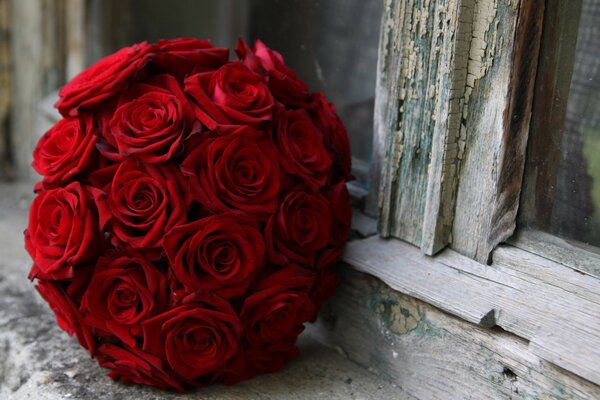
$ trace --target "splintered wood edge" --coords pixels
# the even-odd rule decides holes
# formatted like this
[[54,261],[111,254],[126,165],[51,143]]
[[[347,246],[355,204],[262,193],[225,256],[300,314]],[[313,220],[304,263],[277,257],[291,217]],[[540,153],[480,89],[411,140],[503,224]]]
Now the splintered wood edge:
[[596,384],[600,384],[600,280],[565,267],[555,262],[511,246],[500,246],[495,253],[492,267],[483,265],[450,249],[446,249],[434,258],[423,255],[418,248],[398,240],[388,240],[373,236],[368,238],[351,242],[347,245],[343,260],[357,270],[377,277],[393,289],[426,302],[436,307],[482,327],[499,327],[529,341],[533,353],[545,360]]

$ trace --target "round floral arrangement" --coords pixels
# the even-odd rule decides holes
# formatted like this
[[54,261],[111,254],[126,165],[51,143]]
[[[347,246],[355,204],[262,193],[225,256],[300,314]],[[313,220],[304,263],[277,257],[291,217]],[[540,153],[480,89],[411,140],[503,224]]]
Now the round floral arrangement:
[[37,187],[25,235],[26,248],[34,261],[29,277],[37,281],[37,290],[55,312],[59,326],[77,339],[114,379],[181,391],[215,382],[235,383],[257,374],[277,371],[298,354],[295,343],[304,323],[315,319],[322,302],[334,292],[339,279],[332,268],[348,238],[351,219],[350,201],[345,182],[351,178],[349,144],[345,128],[323,93],[312,93],[284,63],[281,55],[257,41],[253,49],[240,40],[236,49],[238,59],[229,61],[229,50],[195,39],[175,39],[133,45],[106,57],[71,80],[61,91],[56,107],[64,117],[41,138],[33,155],[33,167],[44,177]]

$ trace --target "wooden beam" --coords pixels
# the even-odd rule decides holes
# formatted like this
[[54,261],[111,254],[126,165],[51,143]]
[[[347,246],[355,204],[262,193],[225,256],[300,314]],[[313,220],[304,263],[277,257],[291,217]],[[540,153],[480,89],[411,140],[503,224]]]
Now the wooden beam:
[[587,400],[599,398],[600,387],[558,367],[537,354],[527,341],[499,328],[487,328],[464,321],[414,297],[394,291],[376,278],[345,268],[340,287],[333,298],[324,304],[317,324],[307,326],[307,332],[336,349],[342,354],[397,384],[402,391],[415,398],[431,400],[464,399],[569,399]]
[[419,299],[474,324],[485,327],[497,326],[530,342],[532,353],[541,358],[600,386],[600,280],[588,275],[584,275],[555,262],[511,246],[500,246],[494,253],[493,267],[483,265],[450,249],[445,250],[433,258],[424,255],[415,247],[398,240],[387,240],[374,236],[366,239],[353,241],[347,245],[343,260],[358,270],[378,277],[395,290]]
[[463,113],[466,144],[460,174],[452,236],[452,248],[480,262],[488,262],[492,250],[514,232],[522,179],[541,35],[544,6],[544,0],[536,0],[515,2],[506,0],[486,0],[476,2],[472,43],[469,58],[467,82],[468,101]]

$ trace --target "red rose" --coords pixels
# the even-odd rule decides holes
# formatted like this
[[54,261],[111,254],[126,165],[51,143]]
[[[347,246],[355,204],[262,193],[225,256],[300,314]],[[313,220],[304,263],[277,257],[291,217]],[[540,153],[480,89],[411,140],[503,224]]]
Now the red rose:
[[182,163],[181,170],[188,179],[192,196],[210,211],[219,212],[237,210],[255,215],[258,219],[264,219],[276,209],[279,190],[279,180],[276,156],[272,142],[264,133],[245,127],[240,127],[237,131],[222,136],[212,135],[203,139],[201,143],[192,150]]
[[88,114],[83,114],[76,118],[67,117],[61,120],[48,131],[44,135],[38,143],[33,153],[33,167],[39,174],[44,175],[44,186],[65,183],[86,172],[97,162],[97,152],[95,147],[96,135],[92,117]]
[[73,182],[65,187],[42,191],[34,200],[31,206],[28,227],[25,232],[25,242],[26,248],[40,272],[47,278],[62,279],[73,277],[73,267],[77,264],[94,260],[103,247],[103,238],[98,227],[98,213],[91,195],[93,189],[84,187],[78,182]]
[[348,240],[352,222],[352,208],[349,193],[345,182],[341,182],[334,185],[327,191],[326,195],[330,205],[331,213],[333,220],[330,241],[331,244],[335,246],[343,246]]
[[237,351],[242,328],[239,318],[230,304],[225,300],[206,292],[198,292],[185,297],[180,305],[143,323],[144,341],[144,351],[166,359],[173,370],[186,379],[191,380],[216,371],[230,360]]
[[323,134],[318,130],[304,110],[295,110],[282,113],[276,125],[275,142],[279,151],[279,161],[286,172],[303,180],[313,191],[317,191],[327,183],[332,162],[331,158],[323,143]]
[[213,69],[219,67],[228,62],[229,54],[229,49],[216,47],[208,40],[198,40],[194,38],[178,38],[178,39],[159,40],[156,45],[156,55],[153,62],[156,65],[163,71],[173,74],[178,78],[182,79],[195,69]]
[[167,284],[165,275],[159,271],[157,267],[138,254],[114,256],[110,258],[101,258],[97,265],[92,279],[81,301],[81,308],[85,315],[85,320],[89,325],[98,329],[102,332],[114,335],[130,346],[135,346],[137,337],[141,337],[141,322],[162,311],[166,306],[168,298]]
[[347,132],[345,126],[336,113],[334,104],[328,103],[323,93],[315,93],[313,103],[309,109],[314,118],[316,125],[324,132],[326,146],[333,152],[336,175],[334,181],[346,181],[352,179],[351,170],[351,164],[352,160]]
[[271,261],[282,266],[290,262],[295,262],[304,266],[313,267],[316,252],[326,246],[329,240],[332,221],[329,203],[321,194],[309,192],[306,187],[300,185],[289,190],[285,195],[277,211],[268,222],[266,229],[267,244],[270,245]]
[[270,91],[261,76],[253,72],[241,63],[229,63],[214,71],[202,72],[191,76],[185,80],[185,90],[197,103],[196,116],[211,130],[220,125],[243,125],[257,127],[266,121],[271,121],[275,103]]
[[263,71],[267,71],[269,76],[268,83],[270,89],[277,100],[290,107],[306,107],[310,101],[310,96],[307,85],[297,77],[296,73],[284,64],[283,58],[280,53],[268,48],[262,41],[256,39],[253,52],[246,43],[240,39],[237,46],[236,51],[242,62],[251,69],[259,73]]
[[60,98],[55,105],[63,116],[77,116],[79,108],[89,110],[97,109],[100,103],[121,91],[144,66],[151,57],[152,46],[145,42],[121,49],[113,54],[103,58],[93,65],[77,75],[59,91]]
[[83,318],[77,306],[69,296],[64,288],[62,287],[60,282],[54,281],[38,280],[36,287],[37,290],[47,303],[55,314],[58,325],[71,336],[75,335],[78,341],[81,345],[92,353],[94,352],[95,340],[89,326],[84,323]]
[[120,97],[114,114],[107,113],[103,116],[102,127],[102,134],[107,143],[100,143],[98,147],[104,156],[115,161],[120,161],[133,156],[150,163],[163,162],[171,158],[179,148],[182,139],[200,130],[200,125],[196,122],[192,107],[176,80],[172,76],[164,74],[154,77],[146,82],[134,84],[131,88]]
[[173,227],[186,222],[187,204],[183,178],[175,164],[146,164],[134,159],[129,159],[120,164],[105,168],[94,175],[90,179],[97,184],[101,184],[103,180],[113,178],[103,189],[106,194],[99,197],[98,202],[100,209],[101,226],[106,227],[111,234],[111,242],[118,248],[126,247],[135,249],[152,250],[159,249],[162,245],[164,234]]
[[318,311],[321,307],[324,301],[332,297],[340,282],[339,275],[331,269],[327,269],[318,273],[313,287],[310,293],[310,297],[315,306],[315,312],[309,321],[313,322],[317,319]]
[[163,371],[161,360],[134,347],[121,347],[111,344],[103,344],[98,347],[96,356],[100,365],[105,368],[111,369],[108,374],[111,378],[127,384],[133,383],[149,385],[161,389],[172,389],[182,392],[183,388],[181,384]]
[[228,365],[224,374],[223,379],[224,383],[230,385],[249,379],[258,374],[273,373],[281,370],[285,364],[289,362],[298,356],[299,352],[298,348],[294,345],[295,339],[293,340],[285,340],[275,343],[271,343],[257,347],[250,347],[239,354],[233,362]]
[[259,281],[255,289],[255,293],[247,297],[244,302],[240,316],[245,325],[246,333],[245,339],[252,345],[274,343],[286,339],[295,339],[304,329],[303,324],[314,314],[314,306],[308,295],[314,281],[314,275],[303,268],[291,264],[265,277]]
[[169,260],[170,266],[178,280],[190,291],[199,290],[211,291],[217,295],[227,298],[243,294],[265,262],[265,247],[264,238],[253,219],[233,214],[223,214],[203,218],[192,223],[175,227],[164,238],[164,248]]

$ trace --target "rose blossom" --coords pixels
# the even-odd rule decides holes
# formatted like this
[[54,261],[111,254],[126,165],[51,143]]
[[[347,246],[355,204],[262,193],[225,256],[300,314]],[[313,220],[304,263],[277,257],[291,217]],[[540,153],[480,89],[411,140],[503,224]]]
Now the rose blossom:
[[157,66],[160,70],[171,73],[179,79],[183,79],[195,69],[215,69],[228,62],[229,54],[229,49],[216,47],[208,40],[200,40],[193,38],[179,38],[175,39],[159,40],[156,45],[156,54],[153,60],[153,64]]
[[232,358],[237,351],[242,328],[240,321],[235,311],[227,301],[208,292],[195,292],[182,299],[181,304],[148,320],[143,323],[144,340],[144,351],[166,359],[170,367],[185,379],[192,380],[207,374],[215,372]]
[[132,383],[143,384],[152,386],[162,389],[173,389],[182,392],[184,387],[176,380],[165,373],[160,358],[148,354],[135,347],[121,347],[111,344],[103,344],[98,347],[96,356],[100,365],[105,368],[111,369],[108,374],[111,378],[127,384]]
[[245,338],[250,344],[255,345],[265,343],[273,343],[285,339],[296,338],[304,329],[302,324],[314,314],[314,305],[308,295],[314,281],[314,275],[303,268],[291,264],[276,271],[258,282],[254,294],[248,296],[244,302],[241,313],[241,318],[246,328],[246,334]]
[[135,249],[154,250],[158,249],[162,244],[164,234],[174,227],[186,221],[187,203],[187,196],[184,192],[184,184],[182,176],[175,164],[147,164],[134,159],[129,159],[120,164],[111,166],[99,171],[90,178],[93,182],[101,187],[104,193],[98,196],[101,226],[106,227],[111,234],[111,242],[118,248],[126,247]]
[[284,265],[289,262],[295,262],[308,267],[313,267],[316,252],[326,246],[329,240],[332,221],[329,203],[325,197],[317,193],[311,193],[303,185],[299,185],[286,192],[276,212],[269,220],[266,229],[267,242],[270,247],[271,261],[280,265]]
[[352,179],[351,170],[351,161],[352,163],[349,140],[346,129],[336,112],[334,104],[328,103],[323,93],[314,93],[312,103],[308,110],[313,117],[316,125],[324,132],[326,146],[334,154],[334,163],[336,167],[333,171],[337,171],[334,177],[334,182],[341,181],[346,181]]
[[168,299],[167,283],[165,275],[154,265],[140,255],[129,254],[127,255],[113,255],[109,258],[101,258],[97,265],[92,279],[81,301],[81,308],[85,314],[85,321],[105,334],[113,334],[130,346],[135,346],[135,337],[141,337],[141,322],[164,310]]
[[255,215],[258,219],[264,219],[276,209],[279,190],[279,176],[275,150],[271,139],[262,132],[246,127],[240,127],[234,132],[221,136],[213,134],[203,139],[187,156],[181,166],[182,173],[188,178],[191,195],[211,212],[223,212],[235,210]]
[[44,190],[35,198],[31,206],[29,218],[29,224],[25,232],[25,245],[37,268],[46,278],[63,279],[73,277],[73,269],[76,264],[94,260],[103,247],[103,241],[98,225],[98,212],[91,195],[96,191],[88,187],[82,187],[79,182],[73,182],[63,188]]
[[45,187],[65,183],[71,180],[92,168],[99,158],[95,147],[97,135],[92,117],[88,114],[81,114],[78,118],[69,117],[61,120],[42,136],[33,153],[33,167],[39,174],[44,175],[43,182]]
[[94,110],[99,108],[99,104],[113,96],[129,83],[132,79],[145,65],[151,58],[152,46],[145,42],[121,49],[113,54],[103,58],[77,75],[59,91],[59,99],[55,106],[63,116],[76,116],[79,109]]
[[192,107],[175,78],[170,75],[164,74],[153,77],[148,81],[135,84],[126,91],[119,99],[114,114],[107,113],[102,116],[102,134],[107,143],[101,142],[98,147],[104,156],[115,161],[121,161],[130,156],[134,156],[146,162],[155,163],[163,162],[171,158],[179,148],[182,139],[199,131],[201,126],[195,120]]
[[260,346],[251,346],[239,352],[235,359],[226,366],[223,375],[223,380],[225,384],[230,385],[249,379],[256,375],[260,374],[277,372],[283,368],[285,364],[296,358],[299,354],[299,350],[295,345],[295,338],[291,339],[287,339],[274,343],[270,343]]
[[285,65],[281,54],[269,48],[261,40],[256,40],[253,51],[244,41],[240,39],[237,44],[236,51],[242,62],[251,69],[259,74],[265,71],[268,73],[268,85],[274,96],[277,100],[290,107],[294,108],[305,107],[309,104],[311,97],[308,90],[308,86],[298,78],[295,72]]
[[78,307],[69,296],[66,290],[61,286],[61,282],[54,281],[50,281],[39,279],[36,288],[39,293],[49,305],[55,314],[58,325],[71,336],[75,335],[79,343],[93,354],[94,352],[95,340],[90,328],[84,321]]
[[269,89],[264,82],[262,77],[251,70],[241,63],[229,63],[214,71],[202,72],[191,76],[185,80],[185,90],[195,101],[196,107],[196,115],[208,129],[214,129],[220,125],[243,125],[257,127],[266,121],[272,120],[273,109],[275,103]]
[[323,142],[323,134],[318,130],[304,110],[293,110],[282,113],[278,120],[275,131],[275,142],[279,151],[279,161],[286,172],[303,180],[313,191],[317,191],[327,183],[332,162],[331,157],[325,148]]
[[231,213],[226,214],[210,216],[185,225],[178,226],[173,229],[165,236],[164,246],[171,268],[178,279],[188,290],[209,290],[222,297],[233,297],[244,293],[265,261],[265,245],[263,236],[256,223],[250,218]]

